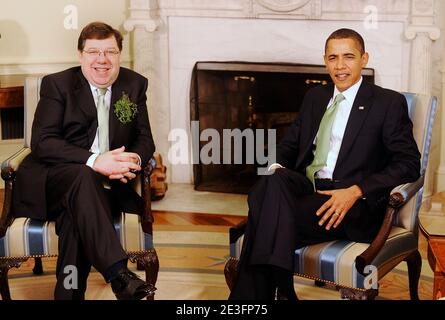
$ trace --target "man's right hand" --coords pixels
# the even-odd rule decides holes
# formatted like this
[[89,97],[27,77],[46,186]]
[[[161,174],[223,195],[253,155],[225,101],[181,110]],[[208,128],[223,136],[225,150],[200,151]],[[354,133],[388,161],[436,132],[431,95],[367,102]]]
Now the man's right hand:
[[95,161],[93,165],[93,170],[111,179],[121,180],[124,183],[136,177],[134,171],[140,171],[141,167],[137,164],[138,156],[134,153],[125,152],[125,146],[112,150],[98,156]]

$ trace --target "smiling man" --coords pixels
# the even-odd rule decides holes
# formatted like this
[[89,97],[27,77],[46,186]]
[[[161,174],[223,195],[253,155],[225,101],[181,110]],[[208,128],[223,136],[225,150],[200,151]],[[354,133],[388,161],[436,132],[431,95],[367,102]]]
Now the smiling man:
[[248,197],[249,213],[238,270],[237,280],[230,295],[230,299],[274,299],[276,292],[288,299],[297,299],[293,284],[294,254],[296,249],[309,245],[340,239],[361,242],[372,242],[382,222],[390,191],[397,185],[414,181],[419,177],[420,157],[413,135],[405,98],[399,93],[364,82],[360,72],[367,65],[369,57],[362,36],[352,29],[338,29],[326,39],[324,60],[333,84],[314,88],[305,95],[300,111],[299,116],[277,148],[277,162],[269,168],[275,172],[271,175],[262,177],[250,192]]
[[[142,299],[155,289],[141,280],[138,276],[127,269],[127,256],[121,245],[113,225],[113,215],[123,211],[141,215],[144,206],[142,200],[132,188],[129,183],[153,155],[155,148],[148,119],[146,101],[147,79],[131,70],[121,67],[122,35],[110,26],[100,22],[93,22],[83,29],[78,40],[79,66],[42,78],[39,101],[34,118],[31,143],[32,152],[22,163],[18,170],[13,198],[14,216],[56,221],[56,231],[59,237],[59,252],[56,271],[57,281],[55,292],[55,299],[84,299],[88,275],[93,265],[112,286],[113,291],[118,299]],[[120,122],[115,105],[120,101],[120,105],[127,105],[127,115],[131,118],[130,122]],[[66,286],[66,267],[77,269],[77,282],[70,286]],[[137,109],[136,113],[131,110],[134,105]]]

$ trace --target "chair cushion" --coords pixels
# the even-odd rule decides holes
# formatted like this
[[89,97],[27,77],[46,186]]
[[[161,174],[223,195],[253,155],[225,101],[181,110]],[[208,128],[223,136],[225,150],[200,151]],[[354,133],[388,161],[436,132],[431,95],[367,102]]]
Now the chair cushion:
[[[357,272],[355,265],[355,258],[368,248],[370,244],[353,242],[345,240],[336,240],[338,241],[327,242],[302,248],[295,251],[295,273],[301,276],[328,281],[347,287],[360,288],[364,288],[364,276]],[[417,238],[412,232],[403,228],[393,227],[386,243],[372,263],[378,269],[378,278],[380,279],[402,260],[409,253],[417,249]],[[241,251],[244,235],[235,242],[231,244],[230,251],[231,257],[239,258]]]
[[[21,257],[44,256],[56,256],[58,253],[58,237],[55,231],[55,221],[43,221],[26,218],[17,218],[8,229],[5,236],[0,239],[0,257]],[[152,235],[143,232],[141,227],[140,218],[138,215],[124,213],[114,219],[115,230],[125,251],[130,252],[135,252],[147,250],[153,248]]]
[[[301,275],[332,282],[347,287],[360,288],[364,288],[364,276],[357,272],[355,265],[355,258],[368,248],[370,244],[353,242],[343,240],[333,241],[305,247],[295,251],[295,273]],[[387,241],[377,256],[371,264],[377,268],[378,272],[378,279],[380,279],[404,258],[409,253],[417,249],[417,241],[415,236],[412,232],[402,228],[393,227]]]

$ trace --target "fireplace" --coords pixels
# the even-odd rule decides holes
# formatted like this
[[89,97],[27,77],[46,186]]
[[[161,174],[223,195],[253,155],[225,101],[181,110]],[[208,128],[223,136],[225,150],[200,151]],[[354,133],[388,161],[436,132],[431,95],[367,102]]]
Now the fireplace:
[[[217,159],[212,155],[214,161],[210,163],[202,161],[202,156],[193,166],[194,185],[196,190],[245,194],[258,179],[257,168],[266,164],[258,162],[256,158],[252,162],[251,152],[268,155],[268,139],[267,130],[274,130],[277,143],[283,137],[288,127],[297,117],[301,103],[305,94],[311,87],[328,84],[331,80],[324,66],[283,63],[214,62],[197,62],[193,71],[190,89],[190,119],[199,123],[199,135],[209,128],[222,137],[218,143],[219,149]],[[251,135],[243,134],[241,148],[237,148],[232,140],[221,142],[226,137],[224,130],[231,132],[236,129],[245,132],[251,131]],[[199,139],[199,144],[191,147],[200,149],[192,151],[201,155],[203,150],[209,152],[208,144],[216,142],[210,139]],[[365,81],[374,83],[374,69],[364,69],[363,74]],[[264,134],[264,143],[257,144],[258,133]],[[227,141],[230,147],[230,160],[223,154],[227,151]],[[235,160],[236,152],[241,153],[237,161]],[[212,148],[211,153],[216,151]]]

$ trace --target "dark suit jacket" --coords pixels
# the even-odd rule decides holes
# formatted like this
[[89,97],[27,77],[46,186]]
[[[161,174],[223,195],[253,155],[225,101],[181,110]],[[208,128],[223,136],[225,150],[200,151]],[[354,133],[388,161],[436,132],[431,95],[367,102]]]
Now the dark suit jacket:
[[[40,92],[40,99],[34,117],[32,132],[31,147],[32,151],[30,155],[24,159],[18,170],[13,195],[13,212],[15,217],[22,216],[40,219],[47,219],[47,209],[45,189],[47,172],[50,167],[60,163],[70,163],[85,164],[92,153],[89,151],[95,138],[97,127],[97,112],[93,96],[88,82],[82,74],[80,67],[74,67],[58,73],[46,76],[42,80]],[[143,168],[152,156],[155,149],[148,118],[146,102],[147,79],[133,71],[121,67],[118,77],[112,86],[112,93],[109,118],[109,132],[110,150],[120,147],[125,145],[127,151],[137,153],[141,158]],[[114,114],[113,107],[117,100],[121,98],[124,91],[138,107],[138,112],[133,120],[127,124],[122,124]],[[132,210],[141,206],[141,200],[129,185],[113,181],[112,188],[120,189],[122,207]]]
[[[339,187],[349,187],[356,184],[361,188],[368,203],[371,207],[380,208],[380,215],[392,188],[401,184],[414,181],[419,177],[420,167],[420,155],[412,133],[412,123],[409,118],[406,100],[400,93],[367,83],[363,80],[356,97],[347,124],[332,179],[339,181]],[[333,84],[314,88],[307,93],[304,99],[299,116],[277,148],[277,162],[286,167],[305,174],[305,169],[313,161],[313,142],[318,130],[319,125],[334,90]],[[360,223],[357,218],[357,223],[365,224],[378,219],[367,220],[365,216]]]

